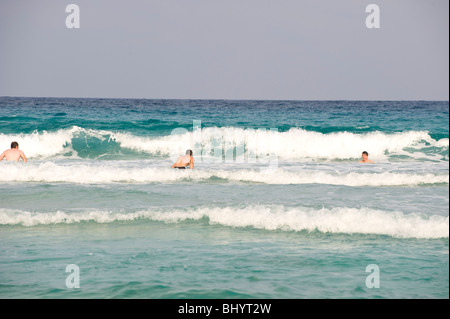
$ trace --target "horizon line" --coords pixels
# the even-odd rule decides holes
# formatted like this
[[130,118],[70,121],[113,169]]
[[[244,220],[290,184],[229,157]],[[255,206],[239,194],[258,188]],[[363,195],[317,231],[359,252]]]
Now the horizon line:
[[185,100],[216,101],[337,101],[393,101],[415,101],[438,102],[449,102],[449,99],[382,99],[293,99],[285,98],[275,99],[253,98],[158,98],[136,97],[78,97],[68,96],[64,97],[60,96],[24,96],[2,95],[0,98],[27,98],[46,99],[44,98],[53,99],[94,99],[127,100]]

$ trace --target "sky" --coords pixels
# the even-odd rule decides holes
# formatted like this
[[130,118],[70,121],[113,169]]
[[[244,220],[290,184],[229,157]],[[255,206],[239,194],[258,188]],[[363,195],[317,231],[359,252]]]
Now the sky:
[[[186,99],[333,100],[449,100],[449,0],[170,0],[0,0],[0,96]],[[66,19],[69,15],[65,7],[70,4],[77,4],[80,10],[80,28],[67,28]],[[380,28],[368,28],[366,22],[368,4],[376,4],[379,8]]]

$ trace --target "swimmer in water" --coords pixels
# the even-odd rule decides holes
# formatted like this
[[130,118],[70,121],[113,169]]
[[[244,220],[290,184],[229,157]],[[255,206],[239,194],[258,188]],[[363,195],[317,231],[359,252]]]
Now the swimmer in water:
[[193,154],[192,150],[188,149],[185,155],[179,157],[176,162],[172,165],[172,168],[185,169],[189,166],[190,169],[194,169],[194,161]]
[[4,151],[0,156],[0,161],[2,161],[5,157],[7,161],[14,161],[19,162],[19,159],[22,158],[23,162],[26,163],[27,159],[23,151],[19,150],[19,144],[15,141],[11,143],[11,149],[7,150]]
[[374,162],[368,159],[368,157],[369,155],[367,151],[363,151],[362,154],[362,160],[359,161],[359,163],[374,163]]

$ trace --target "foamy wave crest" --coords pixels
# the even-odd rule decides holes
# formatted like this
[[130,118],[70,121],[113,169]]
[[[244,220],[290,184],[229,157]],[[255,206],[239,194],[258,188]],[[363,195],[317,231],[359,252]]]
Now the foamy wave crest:
[[32,163],[25,165],[18,165],[14,162],[10,165],[0,165],[0,182],[32,182],[94,184],[123,183],[162,183],[182,181],[201,181],[220,180],[232,182],[243,182],[273,184],[323,184],[353,186],[414,186],[440,184],[449,184],[449,173],[407,173],[385,172],[378,173],[370,172],[331,172],[308,170],[289,170],[280,168],[271,173],[256,169],[241,169],[227,170],[215,169],[177,170],[168,168],[137,166],[128,162],[110,161],[108,162],[90,162],[90,164],[59,164],[48,162],[38,164]]
[[156,209],[128,213],[104,211],[66,212],[59,211],[50,213],[32,212],[0,209],[0,225],[17,225],[28,226],[58,224],[64,223],[68,224],[84,222],[109,223],[117,221],[132,221],[140,219],[144,219],[169,223],[177,223],[189,220],[198,220],[205,219],[211,224],[243,228],[247,227],[272,231],[278,230],[285,231],[318,231],[324,233],[367,234],[385,235],[400,238],[449,238],[449,217],[437,215],[427,216],[416,214],[405,214],[401,212],[393,212],[364,208],[328,208],[317,209],[302,207],[287,208],[283,206],[273,206],[251,205],[244,207],[208,207],[164,210]]
[[435,145],[433,146],[447,148],[448,150],[449,144],[449,139],[447,138],[443,138],[439,140],[435,143]]
[[404,155],[414,157],[421,157],[440,160],[444,157],[448,158],[448,154],[424,154],[420,149],[432,147],[438,148],[438,153],[448,149],[449,141],[447,137],[436,142],[426,131],[413,131],[394,133],[373,132],[361,134],[346,132],[329,133],[327,134],[295,128],[286,131],[245,129],[233,127],[218,128],[214,127],[190,131],[183,129],[175,129],[171,135],[153,137],[137,136],[127,132],[116,132],[100,130],[86,129],[75,126],[67,129],[63,129],[53,132],[40,132],[36,131],[31,134],[0,134],[0,145],[8,146],[14,140],[18,141],[22,149],[28,157],[46,158],[66,153],[70,151],[76,155],[77,151],[73,149],[74,139],[78,139],[77,147],[81,147],[86,156],[95,158],[104,155],[105,150],[94,150],[96,144],[90,143],[94,140],[101,141],[100,146],[104,147],[103,143],[109,144],[113,142],[121,148],[155,155],[168,156],[173,160],[188,148],[194,149],[194,156],[205,158],[218,158],[226,160],[227,156],[231,156],[235,161],[251,162],[255,158],[263,158],[269,155],[276,156],[283,160],[292,160],[309,158],[316,159],[338,160],[359,158],[362,151],[367,150],[373,160],[385,160],[391,155]]
[[78,145],[78,147],[84,147],[85,152],[91,152],[93,157],[102,156],[102,150],[95,150],[95,143],[91,145],[94,140],[101,142],[109,142],[114,140],[110,137],[114,132],[103,130],[87,129],[76,126],[66,129],[61,129],[53,132],[43,131],[39,132],[37,130],[30,134],[0,134],[0,145],[8,146],[13,141],[18,141],[20,148],[24,152],[28,158],[45,158],[60,157],[65,154],[70,153],[72,157],[77,158],[77,152],[73,147],[75,140],[78,140],[82,146]]
[[[115,133],[111,136],[123,147],[145,152],[176,156],[182,153],[188,147],[194,150],[195,155],[222,157],[222,153],[230,153],[236,156],[265,156],[272,154],[284,159],[318,158],[327,159],[352,159],[359,158],[362,150],[368,150],[373,160],[385,160],[389,154],[412,155],[412,153],[402,151],[406,148],[411,148],[415,151],[427,146],[434,146],[448,149],[448,139],[435,140],[425,131],[413,131],[389,134],[378,132],[359,134],[343,132],[325,134],[293,128],[285,132],[279,132],[275,130],[259,130],[228,127],[224,128],[212,128],[204,128],[200,131],[188,132],[155,138],[145,137],[137,137],[127,133]],[[428,157],[419,151],[418,156]]]
[[39,157],[50,157],[62,153],[67,146],[71,144],[72,139],[76,133],[80,132],[81,128],[77,127],[73,127],[69,129],[64,129],[53,132],[49,132],[45,131],[41,132],[36,131],[30,134],[0,134],[0,145],[6,147],[10,145],[12,141],[17,141],[21,150],[23,150],[28,158]]

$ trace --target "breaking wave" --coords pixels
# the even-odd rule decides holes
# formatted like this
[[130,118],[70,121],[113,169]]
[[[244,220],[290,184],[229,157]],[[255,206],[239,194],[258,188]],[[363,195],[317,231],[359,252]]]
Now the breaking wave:
[[275,130],[260,130],[229,127],[220,128],[216,127],[206,128],[192,132],[185,129],[175,129],[171,135],[159,136],[139,136],[126,132],[117,132],[100,130],[86,129],[77,126],[52,132],[42,131],[36,131],[30,134],[0,134],[0,145],[8,145],[14,140],[18,141],[21,148],[29,158],[51,158],[57,156],[73,156],[79,158],[100,158],[106,155],[117,155],[119,159],[125,152],[145,153],[152,156],[173,157],[179,155],[187,148],[191,148],[197,156],[226,158],[226,156],[251,158],[272,155],[276,156],[283,160],[321,159],[330,160],[339,160],[358,159],[363,150],[368,151],[373,160],[385,160],[396,156],[401,158],[426,159],[434,161],[448,161],[448,154],[449,138],[434,140],[427,131],[410,131],[395,133],[369,132],[360,134],[345,132],[322,133],[293,128],[284,132],[279,132]]
[[264,170],[243,168],[237,169],[218,169],[205,168],[193,170],[179,170],[168,168],[171,163],[167,162],[167,167],[148,167],[145,162],[113,161],[90,161],[86,163],[78,161],[74,163],[58,163],[52,162],[34,163],[30,162],[25,165],[19,165],[15,163],[0,165],[0,182],[34,182],[57,183],[94,184],[125,183],[164,183],[190,181],[203,181],[234,182],[276,184],[323,184],[353,186],[417,186],[441,184],[449,184],[449,178],[448,171],[444,172],[422,173],[410,171],[406,172],[391,172],[387,171],[377,172],[363,170],[359,171],[330,171],[305,169],[293,170],[286,168],[279,168],[270,173]]
[[206,220],[209,224],[243,228],[247,227],[272,231],[305,231],[309,232],[318,231],[324,233],[365,234],[385,235],[400,238],[449,238],[449,217],[438,215],[425,216],[420,214],[407,214],[397,211],[386,211],[367,208],[349,208],[343,207],[318,209],[306,207],[297,207],[289,208],[282,205],[250,205],[243,207],[207,207],[180,209],[153,209],[131,212],[94,211],[68,212],[60,211],[44,213],[5,209],[0,209],[0,225],[20,225],[29,227],[39,225],[68,224],[88,222],[101,223],[110,223],[120,221],[152,220],[168,223],[178,223],[190,220],[198,221]]

